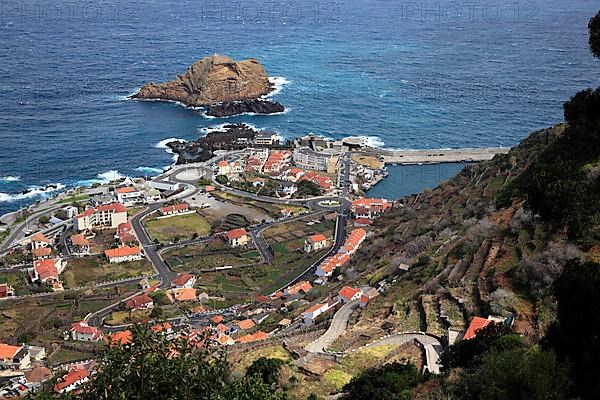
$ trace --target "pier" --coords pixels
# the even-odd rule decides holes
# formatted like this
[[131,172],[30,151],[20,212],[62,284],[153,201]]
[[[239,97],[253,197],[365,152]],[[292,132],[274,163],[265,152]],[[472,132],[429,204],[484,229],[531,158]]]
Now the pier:
[[473,148],[433,150],[397,150],[375,149],[370,149],[371,152],[381,156],[386,164],[399,164],[403,165],[412,164],[429,164],[446,163],[469,162],[476,162],[490,160],[497,154],[505,154],[509,152],[510,148],[497,147],[499,148]]

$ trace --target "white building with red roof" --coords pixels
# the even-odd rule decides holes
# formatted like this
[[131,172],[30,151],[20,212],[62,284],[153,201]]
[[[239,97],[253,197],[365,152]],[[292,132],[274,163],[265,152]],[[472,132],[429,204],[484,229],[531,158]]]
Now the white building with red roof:
[[58,393],[67,393],[75,390],[85,383],[89,382],[90,378],[90,373],[84,369],[72,368],[67,374],[60,378],[59,378],[54,386],[54,391]]
[[196,282],[196,278],[197,279],[194,275],[185,273],[184,274],[180,274],[171,281],[171,287],[174,288],[192,288]]
[[133,298],[126,302],[126,307],[131,310],[150,309],[154,306],[152,298],[144,293],[139,295],[133,297]]
[[284,289],[284,295],[287,296],[294,296],[300,293],[306,294],[312,289],[312,285],[307,281],[301,281]]
[[351,286],[344,286],[338,293],[338,297],[341,303],[343,304],[358,300],[359,300],[362,294],[362,290],[350,287]]
[[79,341],[93,342],[97,342],[103,338],[103,334],[101,330],[97,328],[90,326],[84,321],[80,321],[72,324],[70,329],[69,329],[68,333],[72,340]]
[[117,198],[118,202],[124,205],[132,205],[144,202],[144,192],[136,189],[130,185],[126,187],[120,187],[115,189],[115,194]]
[[234,229],[229,231],[224,235],[227,241],[230,246],[235,247],[246,245],[250,241],[250,237],[247,231],[243,228]]
[[304,252],[309,253],[321,250],[327,248],[328,242],[327,237],[322,234],[314,234],[305,240],[304,247]]
[[48,247],[53,242],[48,238],[41,232],[37,232],[29,238],[31,245],[31,250]]
[[66,262],[59,258],[50,259],[38,260],[33,262],[33,268],[29,269],[29,276],[31,282],[40,282],[43,284],[52,284],[59,282],[59,278],[60,274],[63,270],[66,265]]
[[386,211],[392,205],[385,199],[362,198],[352,201],[352,212],[357,220],[363,218],[371,220],[378,217]]
[[312,306],[303,312],[301,314],[303,320],[306,325],[310,325],[313,324],[315,319],[324,313],[328,311],[332,306],[328,303],[319,303]]
[[117,248],[105,250],[105,255],[110,263],[118,263],[139,260],[143,259],[141,247],[137,246],[133,246],[131,247],[127,246],[123,246]]
[[218,175],[226,175],[230,173],[231,172],[231,168],[230,164],[226,161],[224,160],[220,160],[217,165],[218,171]]
[[127,222],[127,210],[121,203],[111,203],[113,204],[103,205],[96,207],[89,207],[82,213],[73,218],[74,230],[78,231],[98,229],[117,228],[119,224]]
[[190,211],[189,205],[186,203],[180,203],[176,204],[165,206],[159,209],[160,214],[164,216],[171,215],[173,215],[185,213]]

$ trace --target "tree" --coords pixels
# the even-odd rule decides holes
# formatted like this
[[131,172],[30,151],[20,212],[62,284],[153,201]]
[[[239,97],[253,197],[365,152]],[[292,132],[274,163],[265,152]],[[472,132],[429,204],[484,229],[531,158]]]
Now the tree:
[[510,329],[501,324],[492,323],[477,332],[477,334],[474,338],[467,340],[463,340],[450,347],[442,354],[441,363],[446,370],[453,368],[474,368],[482,363],[482,358],[489,352],[513,350],[515,349],[524,348],[525,345],[521,337],[515,334],[511,333]]
[[409,400],[411,397],[411,392],[414,387],[426,379],[414,365],[395,362],[394,363],[386,364],[378,368],[371,368],[364,371],[359,375],[352,378],[350,382],[343,387],[345,393],[342,400]]
[[298,183],[298,188],[297,193],[298,197],[311,197],[318,196],[321,194],[321,190],[320,186],[310,181],[302,181]]
[[215,179],[216,179],[217,182],[223,185],[225,185],[227,184],[229,180],[228,180],[227,176],[223,175],[217,175]]
[[480,366],[461,375],[461,379],[453,386],[453,391],[457,397],[466,400],[565,400],[570,398],[569,393],[571,385],[568,368],[558,362],[554,353],[541,351],[538,347],[529,350],[505,351],[493,351],[486,353]]
[[598,363],[598,356],[600,352],[600,307],[600,264],[573,260],[566,265],[562,273],[554,283],[554,295],[557,301],[557,320],[549,330],[545,342],[546,346],[552,347],[560,358],[572,364],[572,374],[579,396],[583,399],[600,399],[600,367]]
[[600,58],[600,10],[595,16],[591,18],[588,25],[589,31],[589,45],[591,50],[595,57]]
[[38,400],[63,399],[88,400],[150,399],[207,400],[284,400],[284,394],[273,392],[270,387],[254,376],[235,379],[231,375],[224,351],[209,347],[196,348],[184,340],[168,341],[165,336],[151,331],[147,326],[136,325],[132,327],[133,341],[129,346],[104,346],[99,356],[98,363],[101,367],[90,382],[83,386],[79,394],[61,395],[53,392],[50,386],[32,397]]
[[281,369],[284,363],[282,360],[273,358],[261,357],[254,361],[248,369],[246,373],[247,377],[253,376],[257,376],[261,378],[264,383],[268,385],[272,385],[277,382],[278,377]]

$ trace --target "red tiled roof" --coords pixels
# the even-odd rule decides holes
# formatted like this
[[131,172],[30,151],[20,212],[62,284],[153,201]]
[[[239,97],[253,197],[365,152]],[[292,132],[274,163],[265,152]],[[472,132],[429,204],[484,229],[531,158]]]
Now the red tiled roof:
[[81,369],[74,369],[70,371],[55,384],[54,389],[57,393],[68,387],[72,385],[80,382],[84,380],[89,377],[89,372],[85,370]]
[[238,239],[249,234],[247,232],[244,228],[237,228],[239,229],[234,229],[227,232],[226,234],[229,239],[233,240]]
[[312,313],[324,307],[326,305],[323,303],[319,303],[321,304],[316,304],[309,308],[303,312],[302,311],[302,315],[306,315],[310,313]]
[[165,214],[167,213],[174,212],[180,212],[189,210],[189,205],[186,203],[180,203],[176,204],[167,206],[161,208],[161,212]]
[[50,239],[49,239],[41,232],[37,232],[30,238],[32,242],[33,241],[40,242],[51,243]]
[[119,248],[105,250],[105,254],[107,258],[126,257],[126,256],[137,255],[141,253],[141,250],[139,246],[127,247],[129,246],[125,246],[121,247],[117,247]]
[[32,249],[32,251],[31,251],[33,256],[37,258],[41,257],[48,256],[52,253],[52,249],[48,247],[40,247],[42,248]]
[[218,164],[219,167],[225,167],[229,166],[229,163],[227,161],[223,160],[221,160]]
[[337,294],[348,301],[351,301],[354,296],[358,293],[360,293],[360,290],[348,286],[344,286]]
[[368,226],[374,224],[372,223],[374,222],[367,218],[359,218],[354,221],[355,226],[356,225],[361,225]]
[[173,285],[178,286],[183,286],[192,279],[194,278],[194,275],[185,273],[184,274],[180,274],[175,278],[171,281]]
[[245,319],[247,320],[240,321],[237,323],[238,327],[242,330],[245,330],[253,328],[256,325],[253,320],[249,319]]
[[229,330],[229,327],[226,325],[222,324],[218,324],[216,328],[219,332],[223,333]]
[[222,322],[223,322],[224,318],[220,315],[216,315],[212,317],[211,320],[213,323],[218,324]]
[[128,308],[133,309],[149,304],[153,302],[152,298],[145,294],[141,294],[141,295],[136,296],[129,300],[126,304]]
[[103,211],[122,212],[127,212],[126,208],[121,204],[117,202],[111,204],[98,206],[95,210],[98,211]]
[[85,238],[83,234],[77,234],[71,236],[71,242],[72,242],[74,246],[89,246],[90,244],[89,240]]
[[316,234],[311,236],[310,235],[309,239],[312,243],[316,243],[324,241],[328,240],[327,239],[323,234]]
[[75,332],[83,334],[89,334],[96,338],[98,338],[102,336],[102,332],[100,329],[90,326],[86,323],[84,321],[80,321],[80,322],[73,323],[70,330],[71,332]]
[[130,193],[137,192],[135,191],[137,190],[132,187],[121,187],[116,189],[116,192],[121,194]]
[[0,343],[0,360],[13,359],[16,354],[22,347],[23,346],[15,346],[2,343]]
[[117,344],[121,344],[123,345],[131,343],[133,338],[132,332],[128,330],[124,330],[126,331],[122,331],[116,332],[105,337],[106,342],[111,344],[112,345]]
[[489,320],[484,318],[478,317],[474,317],[471,321],[471,322],[463,338],[463,339],[467,340],[468,339],[474,338],[479,330],[482,329],[487,326],[490,322]]
[[307,281],[301,281],[287,288],[286,291],[289,295],[294,295],[300,292],[301,291],[305,293],[307,293],[312,289],[312,285]]
[[237,339],[236,342],[241,343],[247,343],[255,341],[267,339],[269,336],[268,334],[262,331],[257,331],[256,333],[243,336]]
[[165,323],[155,325],[151,327],[151,330],[155,333],[159,333],[164,331],[168,331],[172,329],[172,325],[168,322],[163,322]]
[[46,259],[44,260],[40,260],[34,261],[33,265],[35,270],[39,276],[39,278],[43,281],[49,278],[58,279],[58,270],[56,265],[59,259]]

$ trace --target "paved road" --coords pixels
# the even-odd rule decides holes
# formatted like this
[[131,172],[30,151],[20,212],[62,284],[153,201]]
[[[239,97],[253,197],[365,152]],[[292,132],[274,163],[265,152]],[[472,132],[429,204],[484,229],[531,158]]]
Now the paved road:
[[425,368],[430,372],[434,374],[440,374],[440,356],[443,350],[443,346],[437,338],[423,333],[404,333],[390,336],[377,341],[370,344],[364,347],[369,347],[389,344],[400,345],[404,344],[413,340],[417,340],[425,347],[427,362]]
[[160,288],[169,288],[171,281],[177,274],[171,270],[161,258],[157,251],[157,247],[151,239],[144,227],[142,223],[143,218],[151,214],[157,210],[162,206],[162,203],[155,203],[131,218],[131,225],[137,236],[139,241],[145,252],[146,256],[155,268],[161,281]]
[[[29,223],[33,223],[33,221],[36,221],[39,217],[43,215],[59,209],[65,206],[65,204],[58,204],[60,205],[55,205],[49,208],[35,213],[30,216],[24,221],[19,224],[15,227],[11,227],[11,231],[9,234],[4,240],[0,246],[0,254],[3,253],[12,247],[13,247],[15,241],[21,240],[25,237],[24,232]],[[42,232],[51,232],[58,228],[54,226]]]
[[358,301],[354,301],[344,305],[336,312],[328,329],[323,335],[316,340],[305,347],[305,350],[312,353],[319,353],[323,352],[332,344],[333,344],[338,337],[343,334],[347,327],[349,319],[352,313],[358,306]]

